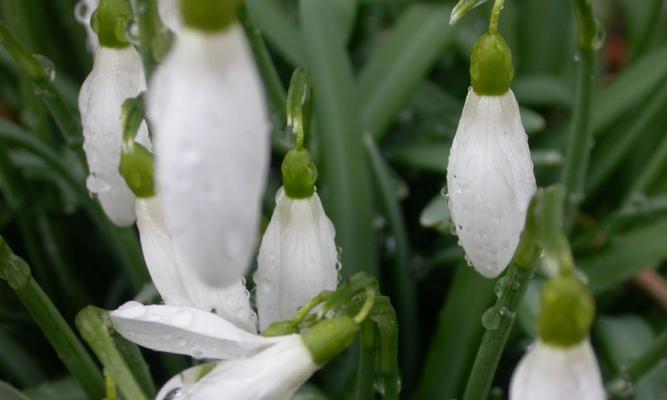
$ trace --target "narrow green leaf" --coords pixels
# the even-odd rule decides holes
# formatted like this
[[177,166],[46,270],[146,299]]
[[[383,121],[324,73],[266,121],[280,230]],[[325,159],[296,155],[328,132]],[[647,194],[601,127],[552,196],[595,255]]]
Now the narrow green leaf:
[[36,387],[24,390],[25,395],[32,400],[89,400],[89,399],[76,381],[70,378],[66,378],[61,380],[46,382]]
[[663,241],[656,238],[667,238],[667,221],[659,221],[652,224],[612,237],[607,244],[594,255],[578,258],[578,266],[587,274],[589,281],[589,285],[594,294],[599,294],[615,287],[645,269],[653,267],[667,258],[667,247]]
[[338,38],[338,32],[334,15],[333,4],[327,0],[302,0],[300,5],[301,19],[303,26],[307,71],[312,76],[317,123],[319,127],[318,144],[327,151],[322,151],[323,187],[322,196],[327,210],[335,224],[338,241],[343,250],[343,275],[349,276],[358,271],[365,271],[377,276],[377,270],[372,221],[372,201],[370,180],[365,157],[351,65],[342,43]]
[[418,3],[405,11],[391,32],[380,46],[371,56],[361,71],[359,77],[359,85],[362,125],[365,131],[371,133],[375,140],[380,140],[401,108],[410,97],[452,39],[452,29],[447,23],[451,7],[443,5]]
[[[428,351],[428,355],[415,398],[419,400],[429,400],[438,398],[447,399],[458,397],[462,392],[468,377],[484,328],[480,322],[483,314],[494,302],[494,281],[483,278],[471,268],[463,266],[457,269],[446,298],[437,320],[437,327]],[[470,295],[475,292],[475,296]]]
[[572,105],[572,91],[566,81],[553,75],[523,75],[517,77],[512,85],[514,93],[523,105],[544,107],[545,106],[557,106],[568,110]]
[[289,17],[278,1],[254,0],[247,0],[246,6],[251,17],[268,40],[285,59],[294,65],[301,65],[304,59],[303,55],[304,47],[299,26],[293,21],[291,21]]
[[101,398],[103,394],[103,388],[102,377],[97,367],[77,337],[51,301],[31,275],[30,268],[24,260],[14,254],[1,236],[0,238],[0,277],[7,281],[33,318],[60,358],[65,366],[78,381],[91,398]]
[[0,380],[0,398],[4,400],[29,400],[25,395],[7,383]]

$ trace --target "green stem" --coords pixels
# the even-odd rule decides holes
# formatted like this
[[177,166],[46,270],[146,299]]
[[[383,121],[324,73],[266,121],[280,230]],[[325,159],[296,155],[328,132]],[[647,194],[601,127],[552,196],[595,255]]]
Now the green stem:
[[297,325],[301,323],[311,310],[318,306],[320,304],[327,300],[331,293],[332,292],[322,292],[316,296],[311,299],[308,303],[299,309],[296,315],[294,316],[293,321]]
[[353,319],[357,324],[361,324],[365,320],[372,308],[374,304],[376,296],[377,289],[373,287],[367,287],[365,293],[365,299],[364,303],[362,307],[357,314]]
[[572,0],[578,24],[578,51],[577,55],[578,63],[573,122],[568,138],[567,147],[561,179],[565,186],[566,191],[565,214],[567,226],[571,224],[583,197],[584,184],[589,162],[593,132],[592,127],[592,109],[593,93],[596,75],[596,50],[594,45],[597,33],[596,26],[590,1],[586,0]]
[[30,268],[24,260],[14,254],[1,236],[0,239],[0,276],[7,281],[33,318],[59,356],[65,366],[80,384],[90,398],[99,399],[104,395],[104,387],[101,373],[82,344],[51,301],[31,275]]
[[662,360],[667,356],[667,330],[665,330],[655,340],[642,354],[629,365],[625,372],[628,379],[634,383],[638,382],[645,374],[651,370]]
[[120,352],[114,344],[109,328],[111,326],[107,312],[91,306],[87,306],[76,316],[76,324],[81,334],[104,366],[105,369],[117,384],[121,392],[126,398],[136,400],[147,400],[150,394],[144,392],[144,390],[135,378]]
[[156,48],[156,37],[162,29],[158,16],[157,9],[157,5],[155,0],[131,0],[136,20],[138,24],[139,36],[139,47],[142,57],[146,78],[149,80],[157,65],[158,56],[162,49]]
[[366,320],[361,324],[360,345],[360,353],[357,372],[356,383],[356,400],[366,400],[374,398],[374,393],[375,353],[377,335],[375,323],[371,320]]
[[535,210],[541,205],[544,192],[539,191],[534,198],[529,209],[523,235],[511,264],[505,276],[499,280],[496,286],[502,289],[495,305],[483,314],[482,323],[486,329],[470,374],[464,394],[463,400],[478,400],[487,398],[499,362],[515,320],[515,317],[526,291],[534,270],[536,262],[539,256],[538,235],[536,231]]
[[504,6],[504,0],[495,0],[490,19],[488,32],[493,34],[498,32],[498,30],[500,15]]

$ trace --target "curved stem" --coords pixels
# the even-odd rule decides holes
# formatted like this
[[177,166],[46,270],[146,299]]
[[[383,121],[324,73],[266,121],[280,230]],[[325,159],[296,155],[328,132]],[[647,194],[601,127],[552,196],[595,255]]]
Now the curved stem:
[[375,288],[369,287],[366,290],[365,302],[360,310],[354,318],[353,317],[354,321],[360,324],[365,320],[372,308],[375,302],[376,292]]
[[292,321],[297,324],[297,325],[301,323],[311,310],[328,299],[331,294],[331,292],[326,291],[321,293],[314,297],[310,300],[304,306],[299,309],[297,313],[294,317]]
[[584,184],[589,162],[592,139],[592,110],[593,92],[596,74],[596,54],[595,43],[597,34],[596,25],[590,2],[586,0],[573,0],[578,26],[578,61],[576,93],[573,122],[568,139],[564,165],[561,179],[565,185],[566,193],[565,212],[566,224],[570,225],[584,196],[583,195]]
[[489,33],[497,33],[498,31],[499,21],[500,15],[504,6],[504,0],[496,0],[493,7],[492,12],[490,19],[489,26]]

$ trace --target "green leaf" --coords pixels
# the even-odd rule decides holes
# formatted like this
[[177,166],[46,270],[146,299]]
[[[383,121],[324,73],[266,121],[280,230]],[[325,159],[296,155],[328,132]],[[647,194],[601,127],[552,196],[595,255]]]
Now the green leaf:
[[294,65],[301,65],[304,59],[303,55],[304,47],[299,25],[292,21],[287,14],[278,1],[254,0],[247,0],[246,6],[252,19],[261,30],[268,40],[285,59]]
[[452,29],[445,23],[451,10],[448,6],[432,4],[415,4],[405,11],[382,44],[376,49],[359,74],[359,86],[362,123],[365,131],[371,133],[375,140],[380,140],[396,115],[415,90],[452,39]]
[[550,75],[523,75],[517,77],[512,85],[514,93],[522,105],[535,106],[557,106],[569,109],[572,105],[572,91],[568,84],[563,79]]
[[0,398],[4,400],[29,400],[25,395],[7,383],[0,380]]
[[76,381],[71,378],[67,378],[60,380],[46,382],[36,387],[24,390],[25,395],[32,400],[88,400],[88,398]]
[[578,265],[588,277],[588,283],[594,294],[599,294],[607,290],[612,289],[643,270],[654,267],[667,258],[667,247],[663,241],[656,238],[667,238],[667,221],[659,221],[652,224],[612,237],[607,244],[593,255],[578,258]]
[[[599,317],[594,329],[594,335],[600,345],[601,354],[616,375],[622,375],[623,371],[627,367],[650,346],[655,339],[655,335],[649,325],[640,317],[627,315],[618,317],[605,316]],[[667,400],[667,370],[657,365],[633,386],[633,400]]]
[[371,183],[365,156],[351,64],[339,36],[333,5],[329,0],[302,0],[300,5],[301,19],[303,26],[307,70],[312,78],[316,117],[319,128],[318,142],[322,151],[322,175],[324,188],[321,192],[325,206],[335,225],[338,242],[343,250],[343,274],[347,276],[359,271],[365,271],[377,276],[377,270],[372,221],[373,217]]

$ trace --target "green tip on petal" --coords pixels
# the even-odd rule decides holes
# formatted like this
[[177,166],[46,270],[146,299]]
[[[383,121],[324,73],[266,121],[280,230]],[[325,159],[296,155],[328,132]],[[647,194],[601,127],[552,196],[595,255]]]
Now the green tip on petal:
[[303,199],[312,196],[315,190],[315,184],[317,180],[318,173],[317,168],[312,159],[309,152],[304,149],[293,149],[288,152],[283,161],[281,168],[285,193],[289,197],[295,199]]
[[135,142],[131,149],[122,152],[120,164],[120,171],[128,186],[137,197],[144,198],[152,197],[155,195],[154,178],[154,167],[153,154],[141,145]]
[[233,23],[237,18],[238,9],[242,0],[180,0],[182,18],[185,25],[191,28],[207,32],[215,32],[223,30]]
[[97,9],[94,13],[91,19],[91,26],[97,35],[101,46],[112,48],[124,48],[129,46],[129,42],[126,35],[126,27],[132,15],[132,11],[128,0],[101,0]]
[[553,277],[547,284],[542,291],[539,324],[539,335],[544,342],[561,347],[569,347],[580,343],[588,336],[595,314],[595,308],[593,299],[587,287],[572,275]]
[[505,94],[509,89],[514,76],[511,51],[503,38],[497,33],[486,33],[476,42],[473,48],[471,59],[470,73],[473,90],[479,95],[495,96]]
[[261,334],[261,336],[268,337],[282,336],[291,334],[298,333],[298,325],[293,321],[278,321],[273,323],[264,330]]
[[304,334],[302,336],[304,343],[310,352],[315,363],[319,365],[325,364],[342,352],[352,344],[360,327],[353,319],[346,316],[342,316],[326,320],[320,321]]

